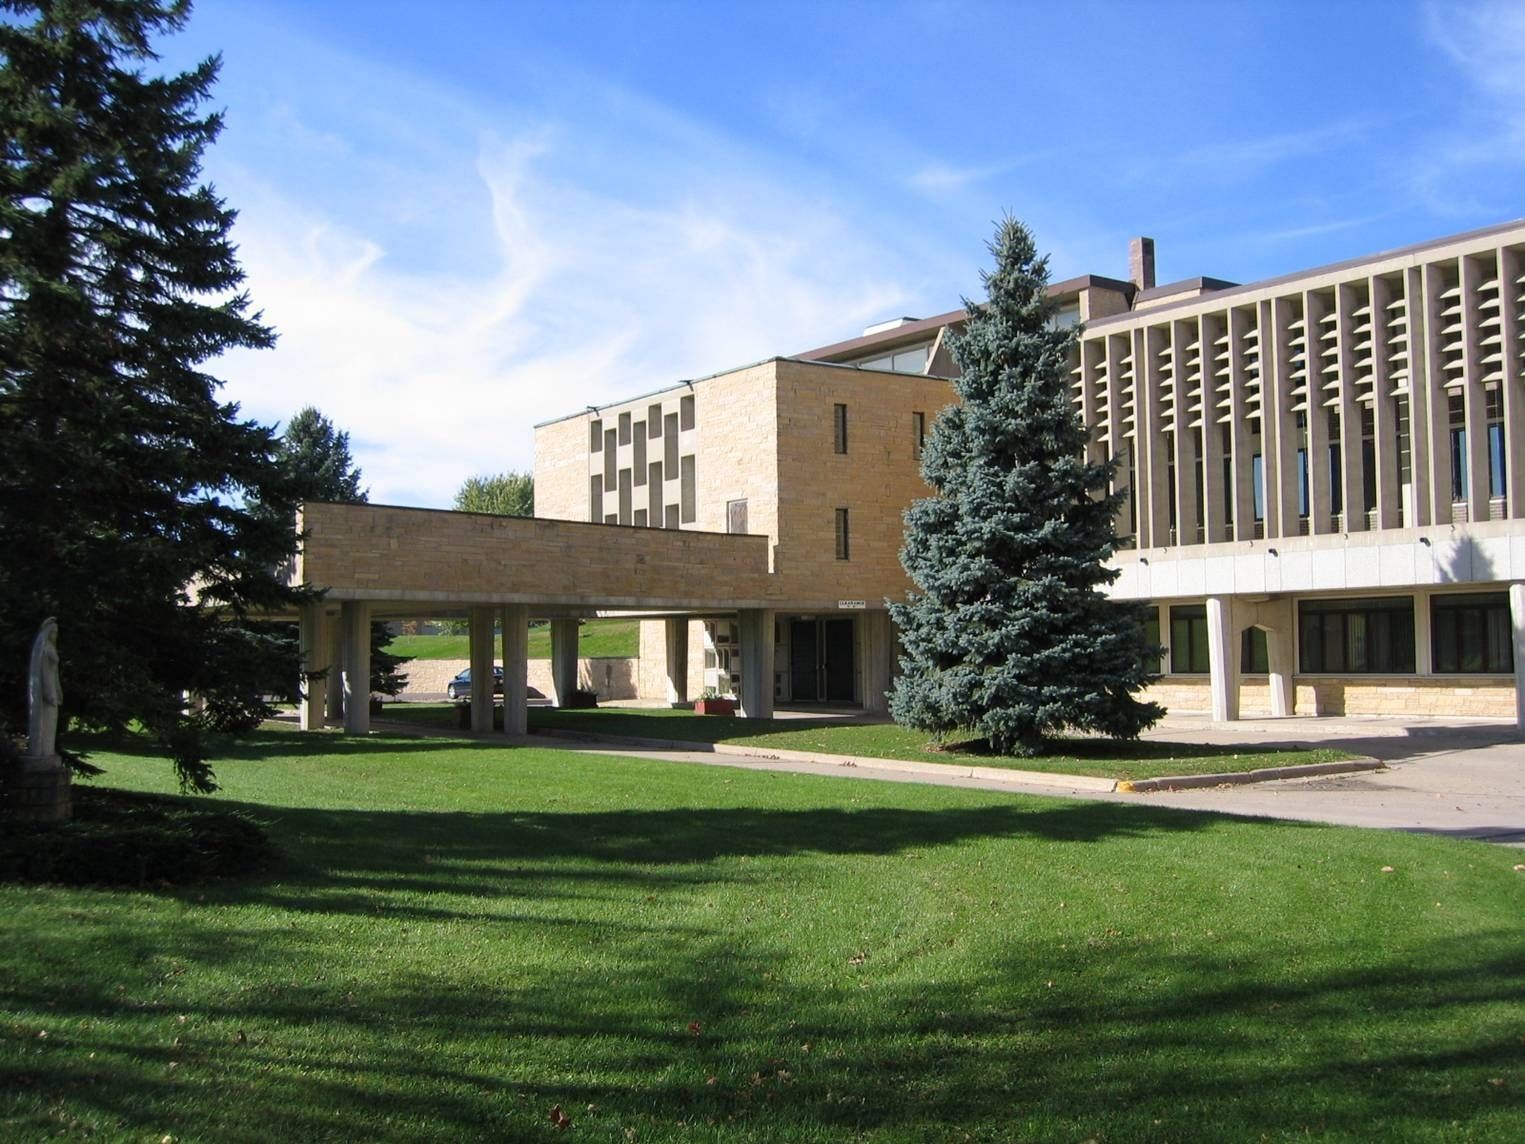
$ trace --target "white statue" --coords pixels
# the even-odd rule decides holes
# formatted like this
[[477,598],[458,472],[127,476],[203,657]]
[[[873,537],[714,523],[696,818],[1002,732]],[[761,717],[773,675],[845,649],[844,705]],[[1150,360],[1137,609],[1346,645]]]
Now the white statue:
[[42,624],[32,646],[29,675],[29,756],[33,758],[47,758],[55,755],[58,718],[62,699],[57,642],[58,625],[55,618],[49,617]]

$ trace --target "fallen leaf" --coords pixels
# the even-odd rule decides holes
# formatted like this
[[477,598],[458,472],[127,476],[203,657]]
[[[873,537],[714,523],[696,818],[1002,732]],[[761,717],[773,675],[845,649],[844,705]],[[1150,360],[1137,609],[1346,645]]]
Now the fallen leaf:
[[693,1020],[688,1023],[687,1028],[688,1032],[695,1037],[702,1036],[702,1026],[701,1022],[697,1020]]
[[1391,873],[1395,872],[1394,867],[1390,866],[1384,866],[1381,868],[1381,872],[1386,873]]
[[554,1105],[550,1111],[549,1115],[549,1119],[552,1125],[558,1130],[565,1130],[569,1128],[572,1123],[571,1119],[564,1113],[559,1105]]
[[855,966],[863,964],[866,959],[866,954],[862,952],[859,952],[849,959],[849,964]]

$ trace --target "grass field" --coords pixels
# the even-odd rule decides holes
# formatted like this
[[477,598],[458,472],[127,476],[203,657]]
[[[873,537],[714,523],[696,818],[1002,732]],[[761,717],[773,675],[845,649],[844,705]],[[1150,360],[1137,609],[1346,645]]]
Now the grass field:
[[[594,619],[586,622],[579,628],[579,655],[583,657],[633,657],[638,654],[639,626],[636,620]],[[421,659],[469,659],[469,640],[465,634],[457,635],[405,635],[394,637],[387,649],[391,654]],[[551,655],[549,625],[540,625],[529,629],[529,658],[547,659]]]
[[[1334,749],[1283,751],[1249,745],[1232,750],[1195,744],[1145,741],[1130,743],[1076,739],[1050,755],[1032,760],[994,757],[954,742],[942,750],[929,749],[927,735],[889,724],[850,725],[837,720],[777,719],[763,721],[721,716],[698,716],[687,710],[606,707],[593,710],[529,709],[529,730],[565,730],[612,736],[754,746],[968,766],[974,765],[1126,779],[1241,772],[1267,767],[1334,761],[1350,756]],[[385,719],[448,729],[456,727],[456,712],[450,704],[405,704],[386,707]]]
[[[1513,1141],[1525,1136],[1520,853],[1470,842],[956,790],[673,765],[445,740],[264,734],[217,765],[225,801],[261,816],[288,857],[266,880],[132,893],[1,886],[0,1137],[86,1136],[114,1140],[441,1140],[582,1138],[615,1141],[1230,1140],[1304,1137]],[[110,784],[169,790],[164,761],[99,752]]]

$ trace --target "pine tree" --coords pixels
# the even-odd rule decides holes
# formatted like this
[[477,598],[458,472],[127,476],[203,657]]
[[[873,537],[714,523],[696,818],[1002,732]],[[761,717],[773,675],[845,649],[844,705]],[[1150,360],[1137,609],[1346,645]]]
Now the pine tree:
[[[227,349],[268,347],[275,337],[251,310],[229,232],[235,214],[200,178],[200,156],[221,130],[220,116],[202,112],[218,71],[215,57],[182,74],[152,74],[152,38],[183,26],[188,5],[150,0],[3,0],[0,43],[0,553],[0,717],[10,728],[24,725],[26,647],[43,617],[59,617],[65,720],[118,730],[138,720],[164,744],[187,787],[213,789],[202,747],[203,731],[249,728],[270,710],[265,696],[293,693],[297,674],[290,643],[244,621],[250,614],[293,607],[304,599],[277,574],[293,549],[289,494],[273,461],[273,433],[221,401],[205,363]],[[287,514],[254,512],[254,503],[287,506]],[[205,707],[189,708],[185,694],[201,696]]]
[[[331,420],[313,406],[306,406],[289,420],[279,440],[277,458],[283,469],[291,492],[300,500],[358,504],[368,503],[368,491],[361,487],[362,471],[354,464],[349,447],[349,433],[336,428]],[[406,685],[407,676],[398,669],[410,659],[393,655],[387,650],[392,638],[385,622],[377,621],[371,624],[371,691],[392,696],[399,694]]]
[[898,723],[935,733],[977,731],[995,753],[1031,755],[1043,752],[1048,735],[1069,728],[1133,739],[1159,718],[1163,710],[1134,696],[1146,681],[1141,611],[1108,599],[1102,590],[1118,574],[1104,565],[1115,549],[1114,516],[1122,495],[1107,493],[1113,466],[1086,462],[1087,433],[1074,408],[1067,383],[1078,331],[1057,328],[1047,290],[1047,266],[1024,225],[1007,217],[990,247],[997,266],[982,277],[990,299],[983,307],[968,302],[966,331],[951,342],[961,374],[954,387],[962,401],[940,414],[923,454],[922,474],[937,494],[908,508],[902,563],[920,590],[891,609],[903,642],[902,672],[891,695],[891,710]]

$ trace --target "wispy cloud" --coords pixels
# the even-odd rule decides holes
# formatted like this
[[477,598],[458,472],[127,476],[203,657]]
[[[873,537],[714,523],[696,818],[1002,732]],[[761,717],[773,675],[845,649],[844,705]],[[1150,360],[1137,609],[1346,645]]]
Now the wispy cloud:
[[1261,180],[1273,169],[1289,163],[1328,153],[1363,138],[1369,127],[1359,120],[1343,120],[1317,127],[1246,138],[1218,140],[1201,146],[1125,166],[1123,176],[1127,182],[1157,185],[1188,183],[1192,185],[1228,186]]

